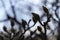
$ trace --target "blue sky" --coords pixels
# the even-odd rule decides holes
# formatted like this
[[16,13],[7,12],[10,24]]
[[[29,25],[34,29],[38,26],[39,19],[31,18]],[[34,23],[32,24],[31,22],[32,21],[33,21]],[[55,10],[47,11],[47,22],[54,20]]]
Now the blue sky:
[[[15,7],[16,14],[18,22],[19,20],[20,22],[22,18],[23,19],[27,21],[30,19],[31,19],[32,15],[31,16],[31,12],[34,12],[40,15],[40,17],[43,13],[42,6],[45,6],[43,3],[44,0],[0,0],[0,20],[2,20],[7,19],[6,12],[7,11],[10,16],[13,17],[14,17],[13,13],[12,13],[10,1],[12,1],[12,5],[16,6]],[[3,31],[2,26],[3,28],[3,25],[9,26],[7,27],[10,28],[10,22],[8,21],[6,22],[0,22],[0,31]],[[53,22],[52,24],[52,20],[49,24],[50,24],[52,30],[56,29],[55,28]],[[51,4],[46,4],[48,5],[45,7],[50,8],[53,6]],[[55,0],[52,0],[48,1],[50,0],[46,0],[51,3],[55,2]],[[32,9],[32,11],[28,10],[28,6],[30,6]],[[54,12],[54,11],[53,11],[53,15],[56,20],[59,20],[55,17]],[[46,32],[49,33],[51,31],[49,30]],[[34,23],[32,22],[30,25],[32,25]],[[52,11],[52,10],[49,11],[51,11],[50,14]],[[43,18],[45,19],[47,18]],[[46,20],[42,20],[44,21]],[[55,7],[54,8],[55,10]],[[59,16],[60,16],[60,15],[59,14]],[[52,26],[53,26],[53,27],[52,28]],[[34,28],[33,27],[33,29],[34,29]]]

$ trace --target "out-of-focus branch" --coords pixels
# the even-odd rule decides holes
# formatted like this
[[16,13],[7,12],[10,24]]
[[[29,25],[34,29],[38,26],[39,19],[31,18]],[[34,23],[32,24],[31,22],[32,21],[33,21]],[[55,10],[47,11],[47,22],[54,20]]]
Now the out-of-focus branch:
[[58,19],[59,19],[59,17],[57,11],[59,7],[57,4],[58,4],[59,0],[56,0],[55,6],[56,6],[55,14]]

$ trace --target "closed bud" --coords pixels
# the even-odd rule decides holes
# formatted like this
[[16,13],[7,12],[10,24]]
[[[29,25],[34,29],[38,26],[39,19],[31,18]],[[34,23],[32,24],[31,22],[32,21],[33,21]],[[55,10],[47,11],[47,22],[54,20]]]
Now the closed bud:
[[3,29],[6,33],[7,32],[7,28],[4,26],[3,25]]

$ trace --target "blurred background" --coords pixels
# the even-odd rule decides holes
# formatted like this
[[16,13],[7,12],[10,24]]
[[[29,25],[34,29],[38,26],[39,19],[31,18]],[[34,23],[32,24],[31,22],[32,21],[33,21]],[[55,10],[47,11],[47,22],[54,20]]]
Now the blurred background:
[[[41,18],[42,16],[41,22],[42,20],[42,23],[46,21],[47,18],[46,17],[44,14],[45,12],[43,10],[42,6],[44,6],[48,8],[49,10],[49,12],[52,16],[51,20],[48,24],[48,27],[49,25],[50,29],[45,29],[47,30],[47,34],[46,35],[48,36],[49,40],[53,40],[51,39],[56,40],[58,36],[59,35],[60,35],[60,31],[59,33],[60,29],[60,10],[59,12],[60,8],[60,0],[0,0],[0,31],[3,31],[4,32],[2,28],[3,28],[4,25],[7,26],[8,30],[9,29],[11,28],[10,23],[9,19],[8,21],[6,21],[2,22],[2,21],[7,19],[7,15],[5,14],[7,14],[13,18],[14,16],[13,12],[12,11],[11,5],[13,5],[15,7],[16,19],[19,21],[17,22],[21,22],[21,19],[23,19],[27,21],[28,23],[29,19],[33,18],[32,17],[32,13],[31,15],[32,12],[36,13],[40,15]],[[31,30],[33,31],[37,28],[35,27],[31,28]],[[17,26],[19,25],[17,23],[15,26],[15,30],[16,29],[19,27],[16,27]],[[30,26],[33,25],[33,21],[32,23],[31,21]],[[37,23],[36,26],[40,24],[38,23]],[[30,35],[28,33],[28,32],[26,34]],[[39,33],[38,31],[37,33]],[[60,36],[59,36],[59,37],[60,37]]]

